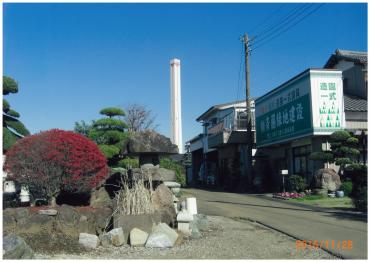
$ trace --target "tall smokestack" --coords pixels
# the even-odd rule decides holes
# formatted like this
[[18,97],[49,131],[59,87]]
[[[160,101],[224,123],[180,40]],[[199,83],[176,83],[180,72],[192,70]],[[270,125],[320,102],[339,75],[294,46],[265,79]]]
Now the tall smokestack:
[[181,104],[181,89],[180,66],[180,59],[173,59],[170,61],[171,69],[171,140],[173,144],[177,145],[179,149],[179,153],[183,153],[182,132]]

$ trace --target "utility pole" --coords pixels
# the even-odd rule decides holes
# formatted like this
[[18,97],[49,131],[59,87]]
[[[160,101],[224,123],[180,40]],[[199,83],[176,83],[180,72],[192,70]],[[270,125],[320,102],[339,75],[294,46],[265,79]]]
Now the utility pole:
[[247,149],[246,168],[248,184],[247,187],[251,186],[252,182],[252,151],[254,139],[253,140],[252,125],[252,120],[250,94],[250,82],[249,55],[249,41],[248,36],[246,33],[243,38],[244,47],[245,53],[245,65],[246,73],[245,71],[246,83],[246,98],[247,120]]

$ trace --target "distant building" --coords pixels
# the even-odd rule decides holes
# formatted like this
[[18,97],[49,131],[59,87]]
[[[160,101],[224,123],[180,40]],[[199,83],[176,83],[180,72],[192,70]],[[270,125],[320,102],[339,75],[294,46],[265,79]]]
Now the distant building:
[[329,137],[334,131],[345,129],[358,137],[362,145],[361,153],[363,162],[367,162],[367,53],[341,50],[336,50],[322,69],[309,69],[294,77],[256,100],[256,124],[257,144],[256,163],[255,170],[260,173],[269,190],[281,190],[282,179],[279,171],[287,168],[290,174],[300,175],[305,178],[308,185],[311,183],[315,170],[323,167],[323,163],[310,160],[309,156],[312,152],[329,149]]
[[324,66],[325,69],[337,69],[342,71],[343,79],[343,90],[346,95],[355,96],[367,100],[367,95],[368,91],[367,84],[367,63],[368,59],[367,56],[367,52],[363,52],[343,50],[337,49],[334,54],[331,55],[329,59]]
[[[203,127],[203,133],[193,138],[189,141],[192,158],[192,168],[191,172],[192,176],[189,180],[194,184],[200,184],[221,187],[226,189],[233,190],[238,186],[245,184],[239,182],[247,180],[245,160],[246,162],[247,128],[246,101],[237,101],[229,103],[214,105],[196,119]],[[251,101],[252,121],[252,131],[254,132],[255,128],[254,121],[254,100]]]

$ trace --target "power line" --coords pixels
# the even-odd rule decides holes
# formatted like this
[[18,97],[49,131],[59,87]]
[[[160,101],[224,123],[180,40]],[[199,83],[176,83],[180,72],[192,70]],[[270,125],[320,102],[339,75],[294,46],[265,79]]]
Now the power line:
[[321,4],[310,12],[305,15],[300,19],[293,24],[286,28],[278,34],[276,35],[272,35],[270,38],[256,46],[253,47],[250,51],[250,52],[255,50],[261,47],[277,37],[278,37],[296,25],[315,12],[324,5],[324,4],[325,3]]
[[313,4],[309,5],[311,4],[303,6],[302,7],[291,15],[287,17],[287,19],[281,23],[272,28],[268,31],[272,31],[273,32],[263,35],[263,34],[254,38],[253,44],[260,42],[261,42],[265,39],[279,32],[280,31],[284,30],[284,27],[288,26],[301,16],[305,16],[305,12],[311,8]]
[[302,9],[305,8],[306,4],[304,5],[299,5],[297,6],[291,10],[284,16],[278,21],[272,24],[266,28],[266,29],[259,32],[251,39],[252,41],[257,39],[269,32],[273,30],[278,26],[281,25],[281,24],[292,16],[293,16]]
[[269,15],[268,15],[266,19],[265,19],[254,27],[251,31],[250,29],[250,34],[252,33],[258,28],[270,20],[279,12],[282,7],[286,5],[287,4],[280,4],[278,8],[273,12]]

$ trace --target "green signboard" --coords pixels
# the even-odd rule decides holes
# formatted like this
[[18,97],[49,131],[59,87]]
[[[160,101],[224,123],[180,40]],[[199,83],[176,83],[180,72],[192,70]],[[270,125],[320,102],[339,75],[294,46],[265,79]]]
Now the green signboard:
[[310,98],[309,93],[305,95],[297,98],[291,102],[284,105],[261,116],[256,118],[257,132],[257,139],[259,145],[269,144],[273,142],[291,138],[292,135],[297,136],[312,132],[311,117],[310,119],[311,113]]
[[309,69],[281,86],[271,91],[267,94],[256,100],[256,129],[257,147],[266,146],[283,142],[287,142],[304,136],[313,135],[328,135],[337,130],[344,128],[344,111],[343,104],[342,75],[341,71],[336,70],[314,69]]

